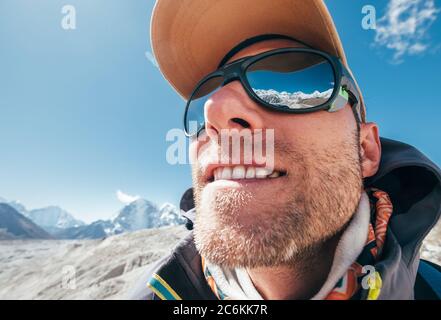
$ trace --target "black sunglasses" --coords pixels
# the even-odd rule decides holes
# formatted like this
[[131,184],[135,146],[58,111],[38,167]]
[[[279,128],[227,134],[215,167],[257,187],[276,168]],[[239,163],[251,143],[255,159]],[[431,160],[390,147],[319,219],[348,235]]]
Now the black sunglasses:
[[202,79],[195,87],[186,105],[184,117],[184,124],[185,134],[190,137],[198,134],[205,126],[205,116],[204,107],[206,103],[214,93],[227,84],[235,80],[239,80],[250,98],[261,105],[273,111],[298,114],[324,110],[331,112],[339,111],[349,103],[356,109],[358,117],[357,121],[361,122],[359,101],[360,96],[354,81],[349,72],[338,58],[318,50],[306,48],[282,48],[239,59],[220,68]]

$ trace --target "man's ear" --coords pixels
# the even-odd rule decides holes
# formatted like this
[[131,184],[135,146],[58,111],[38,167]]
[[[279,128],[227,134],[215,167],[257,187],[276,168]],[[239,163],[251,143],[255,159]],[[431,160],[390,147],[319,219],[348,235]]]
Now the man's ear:
[[378,170],[380,162],[381,156],[381,145],[379,135],[379,130],[377,124],[370,122],[372,123],[362,123],[360,126],[360,144],[361,160],[362,174],[363,178],[371,177],[371,176],[375,175]]

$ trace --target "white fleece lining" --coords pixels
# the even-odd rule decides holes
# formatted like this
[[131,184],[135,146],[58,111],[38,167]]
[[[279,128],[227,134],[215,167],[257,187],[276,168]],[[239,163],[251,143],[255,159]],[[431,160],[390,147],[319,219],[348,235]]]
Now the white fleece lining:
[[[332,291],[338,281],[346,272],[362,251],[365,245],[368,233],[370,217],[370,207],[368,195],[363,191],[357,210],[350,223],[341,237],[337,246],[329,275],[323,286],[315,296],[310,299],[315,300],[322,300]],[[254,286],[246,270],[241,268],[232,270],[223,268],[206,261],[206,265],[220,290],[228,297],[233,300],[264,300]]]
[[235,269],[233,270],[220,267],[212,264],[206,260],[206,265],[208,269],[213,277],[217,285],[224,294],[232,300],[263,300],[259,293],[255,288],[246,270],[244,269]]
[[370,206],[369,199],[366,193],[362,193],[358,208],[352,220],[340,239],[336,249],[331,269],[327,279],[322,287],[316,295],[310,300],[322,300],[332,291],[339,280],[347,271],[361,253],[366,243],[368,233],[370,218]]

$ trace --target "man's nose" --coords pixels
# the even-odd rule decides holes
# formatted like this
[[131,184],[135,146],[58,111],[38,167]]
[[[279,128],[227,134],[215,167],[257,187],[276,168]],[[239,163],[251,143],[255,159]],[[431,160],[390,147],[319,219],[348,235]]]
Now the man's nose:
[[233,81],[220,89],[205,103],[205,127],[209,136],[214,135],[219,135],[223,129],[236,129],[240,131],[244,129],[254,130],[257,129],[263,129],[264,122],[261,107],[248,96],[241,84],[237,81]]

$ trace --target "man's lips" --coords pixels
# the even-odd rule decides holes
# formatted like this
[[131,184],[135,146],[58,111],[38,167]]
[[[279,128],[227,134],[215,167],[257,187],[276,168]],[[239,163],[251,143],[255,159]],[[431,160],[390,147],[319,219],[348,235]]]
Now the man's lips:
[[286,170],[272,169],[261,166],[251,165],[226,165],[222,166],[218,165],[212,165],[207,167],[205,176],[207,182],[212,182],[220,180],[244,180],[267,179],[272,179],[287,175],[286,174]]

